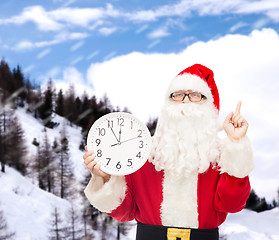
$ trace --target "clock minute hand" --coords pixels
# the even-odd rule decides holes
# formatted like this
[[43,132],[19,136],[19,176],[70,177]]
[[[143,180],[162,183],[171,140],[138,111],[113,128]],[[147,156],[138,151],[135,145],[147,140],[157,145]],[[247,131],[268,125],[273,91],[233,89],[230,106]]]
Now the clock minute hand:
[[119,142],[116,144],[111,145],[111,147],[118,145],[121,145],[122,143],[130,141],[140,137],[142,136],[138,136],[133,138],[120,142]]
[[111,130],[116,139],[118,143],[117,144],[121,142],[117,139],[116,135],[113,130],[111,126],[110,128]]
[[120,142],[120,144],[121,144],[125,142],[130,141],[139,137],[140,136],[138,136],[133,138]]

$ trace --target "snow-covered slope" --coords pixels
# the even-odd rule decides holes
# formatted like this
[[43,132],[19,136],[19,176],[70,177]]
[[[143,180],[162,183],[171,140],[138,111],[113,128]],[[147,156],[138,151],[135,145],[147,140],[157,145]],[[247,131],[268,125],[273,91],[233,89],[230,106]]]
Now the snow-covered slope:
[[229,214],[227,219],[220,228],[220,235],[224,235],[226,240],[260,240],[264,239],[275,240],[279,240],[279,207],[268,211],[257,213],[249,210],[245,210],[245,209],[238,213],[233,214]]
[[[82,180],[84,175],[85,171],[87,171],[83,164],[82,157],[83,153],[79,150],[79,146],[81,142],[82,138],[81,133],[81,128],[74,125],[70,126],[68,121],[56,114],[52,121],[58,123],[58,127],[51,129],[47,128],[47,136],[51,145],[55,138],[59,141],[61,133],[63,126],[66,126],[66,134],[69,141],[70,160],[73,166],[74,173],[78,180]],[[44,130],[45,128],[40,120],[36,119],[23,108],[19,108],[16,110],[16,114],[24,131],[25,135],[26,144],[31,154],[35,155],[37,151],[36,147],[32,143],[35,137],[39,142],[43,142],[45,134]]]
[[11,168],[7,167],[5,173],[0,173],[0,203],[2,206],[3,212],[10,231],[16,232],[16,240],[29,240],[34,239],[47,240],[49,232],[51,218],[51,214],[56,207],[61,214],[68,212],[71,206],[69,202],[40,189],[29,180],[18,173],[18,172]]

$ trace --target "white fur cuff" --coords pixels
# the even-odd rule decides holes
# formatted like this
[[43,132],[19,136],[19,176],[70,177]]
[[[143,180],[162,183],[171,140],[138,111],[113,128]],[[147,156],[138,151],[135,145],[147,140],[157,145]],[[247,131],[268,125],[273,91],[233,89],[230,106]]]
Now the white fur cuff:
[[111,176],[110,180],[106,183],[104,183],[102,178],[97,176],[92,176],[91,180],[90,181],[86,187],[84,191],[85,194],[91,204],[100,211],[103,212],[110,213],[115,209],[121,204],[125,197],[126,190],[127,188],[125,178],[124,176]]
[[226,172],[230,175],[240,178],[242,178],[249,175],[249,173],[253,170],[254,166],[252,148],[249,140],[248,137],[244,137],[237,142],[233,142],[228,138],[223,139],[221,143],[221,157],[219,163],[221,173]]

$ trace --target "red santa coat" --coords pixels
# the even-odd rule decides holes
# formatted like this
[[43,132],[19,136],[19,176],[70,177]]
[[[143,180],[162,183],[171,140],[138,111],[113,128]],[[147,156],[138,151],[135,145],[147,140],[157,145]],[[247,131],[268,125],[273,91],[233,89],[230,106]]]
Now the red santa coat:
[[218,169],[210,167],[206,172],[202,173],[197,172],[183,177],[179,176],[176,177],[165,171],[156,171],[152,162],[147,162],[141,169],[134,173],[124,177],[112,177],[109,182],[104,184],[102,178],[93,176],[85,190],[85,193],[91,204],[101,211],[106,212],[114,218],[120,221],[129,221],[134,219],[139,222],[146,224],[193,228],[208,229],[216,228],[225,221],[227,214],[237,212],[243,209],[250,192],[250,186],[248,174],[253,168],[253,161],[250,144],[247,138],[238,143],[233,143],[228,140],[226,140],[223,148],[221,158],[218,164]]

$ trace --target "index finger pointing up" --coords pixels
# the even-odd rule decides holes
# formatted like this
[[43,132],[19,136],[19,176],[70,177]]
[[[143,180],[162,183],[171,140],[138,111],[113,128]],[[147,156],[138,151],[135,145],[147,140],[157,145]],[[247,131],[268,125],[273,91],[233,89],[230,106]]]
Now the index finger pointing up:
[[239,101],[236,107],[235,114],[240,114],[240,111],[242,103],[243,102]]

